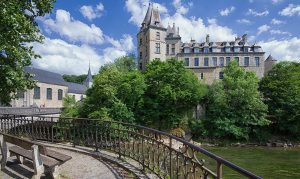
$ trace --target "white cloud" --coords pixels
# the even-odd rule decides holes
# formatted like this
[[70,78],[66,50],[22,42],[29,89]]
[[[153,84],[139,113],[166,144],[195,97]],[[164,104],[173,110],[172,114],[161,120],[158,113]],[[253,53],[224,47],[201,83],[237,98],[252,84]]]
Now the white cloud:
[[235,8],[236,7],[232,6],[228,8],[223,9],[225,10],[220,10],[220,12],[219,12],[221,16],[227,16],[235,10]]
[[244,19],[238,19],[237,22],[243,24],[249,25],[253,23],[249,20],[247,19],[242,18]]
[[193,3],[191,2],[188,3],[188,5],[189,6],[185,5],[182,4],[181,0],[173,0],[172,5],[173,3],[174,8],[175,8],[177,13],[184,14],[185,14],[189,11],[189,7],[187,7],[190,6],[190,7],[193,6]]
[[252,9],[249,9],[247,13],[247,15],[260,16],[266,16],[270,13],[268,12],[270,11],[266,10],[262,12],[258,12]]
[[167,17],[163,19],[163,23],[165,26],[169,23],[173,23],[173,22],[180,27],[180,34],[182,38],[183,42],[188,41],[192,38],[199,42],[204,40],[206,36],[206,34],[210,34],[211,40],[212,41],[218,41],[233,40],[237,35],[233,33],[232,29],[229,28],[225,26],[219,26],[216,19],[208,19],[208,24],[206,25],[201,18],[192,17],[188,18],[178,13],[176,13],[172,16],[167,16]]
[[265,24],[263,25],[259,27],[258,26],[258,30],[257,35],[262,34],[260,33],[267,32],[270,28],[271,27]]
[[95,25],[93,24],[90,26],[80,21],[76,20],[75,20],[71,17],[69,12],[64,10],[60,9],[56,11],[56,17],[55,19],[47,18],[42,20],[44,26],[46,31],[49,32],[54,32],[58,33],[61,37],[66,37],[69,41],[74,42],[78,42],[90,44],[102,44],[104,41],[103,33],[101,29]]
[[249,0],[249,3],[253,3],[255,1],[253,0]]
[[296,61],[300,62],[300,39],[296,37],[293,38],[284,40],[274,40],[265,42],[263,41],[259,42],[259,43],[263,48],[263,50],[268,54],[272,54],[272,56],[276,59],[281,61],[285,60],[289,60]]
[[276,25],[284,24],[284,22],[280,20],[274,18],[271,20],[271,24]]
[[270,33],[273,35],[286,35],[290,36],[293,35],[289,32],[277,30],[270,30]]
[[[148,6],[148,5],[150,1],[148,0],[127,0],[125,4],[126,6],[127,11],[131,13],[131,18],[130,16],[129,22],[134,24],[139,27],[140,27],[143,20],[145,16]],[[153,7],[158,9],[161,14],[167,13],[168,11],[166,7],[162,5],[157,3],[153,3]]]
[[86,44],[80,45],[74,45],[60,39],[55,39],[45,38],[44,42],[43,44],[37,43],[33,43],[34,51],[42,56],[42,59],[33,60],[33,65],[36,67],[63,74],[74,74],[78,75],[87,73],[89,60],[91,64],[91,69],[93,73],[98,73],[99,67],[106,63],[111,62],[117,58],[125,55],[131,52],[135,48],[133,42],[131,35],[123,35],[123,38],[119,40],[108,41],[112,46],[106,48],[100,53],[94,48]]
[[104,5],[101,3],[100,3],[94,8],[91,6],[89,6],[85,5],[80,8],[80,10],[79,10],[84,17],[90,20],[94,20],[93,19],[101,17],[104,10]]
[[300,17],[300,5],[289,4],[288,7],[284,8],[283,10],[278,13],[283,16],[288,16],[299,15]]
[[278,4],[284,1],[285,0],[272,0],[273,5],[274,4]]

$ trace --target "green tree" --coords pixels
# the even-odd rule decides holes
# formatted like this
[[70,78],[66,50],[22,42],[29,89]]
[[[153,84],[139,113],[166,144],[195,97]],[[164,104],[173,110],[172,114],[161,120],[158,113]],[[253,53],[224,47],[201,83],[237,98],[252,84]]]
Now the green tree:
[[63,100],[63,110],[61,114],[61,117],[79,117],[79,102],[76,102],[75,97],[71,96],[72,95],[67,95]]
[[68,82],[78,83],[79,84],[84,84],[82,83],[86,80],[87,76],[86,74],[80,75],[68,75],[64,74],[63,77],[64,80]]
[[140,71],[132,67],[132,62],[134,65],[134,58],[128,56],[117,59],[113,64],[108,64],[102,67],[97,75],[95,76],[93,86],[87,93],[87,98],[86,98],[83,106],[82,111],[83,116],[87,117],[100,118],[109,118],[120,121],[133,122],[135,118],[134,115],[134,111],[146,87],[143,76]]
[[206,114],[207,118],[205,121],[206,127],[210,132],[209,136],[220,137],[229,137],[239,139],[248,139],[250,134],[256,131],[261,126],[269,124],[269,122],[266,118],[267,106],[263,103],[262,98],[258,90],[258,83],[259,81],[254,72],[246,72],[243,68],[239,67],[236,61],[232,61],[224,70],[224,79],[213,83],[210,88],[207,96],[206,109]]
[[260,86],[260,88],[265,97],[265,101],[269,108],[268,112],[273,123],[273,126],[276,131],[274,132],[280,132],[281,134],[298,135],[299,137],[300,131],[300,63],[294,62],[281,62],[276,64],[262,80]]
[[42,16],[51,11],[54,0],[33,0],[29,1],[21,0],[8,0],[10,1],[1,0],[0,3],[0,80],[0,103],[4,104],[8,104],[15,95],[10,95],[16,93],[17,90],[23,90],[27,88],[32,88],[34,85],[31,75],[24,72],[23,67],[31,64],[31,59],[40,57],[34,53],[31,43],[34,42],[42,42],[43,37],[40,32],[37,24],[35,20],[37,16]]
[[186,123],[186,116],[193,111],[201,99],[205,94],[206,90],[206,86],[201,83],[194,74],[193,72],[185,68],[182,62],[174,59],[169,59],[164,62],[157,60],[152,61],[147,67],[145,73],[145,77],[147,88],[138,106],[138,119],[142,124],[151,126],[160,129],[172,129],[176,127],[180,127]]

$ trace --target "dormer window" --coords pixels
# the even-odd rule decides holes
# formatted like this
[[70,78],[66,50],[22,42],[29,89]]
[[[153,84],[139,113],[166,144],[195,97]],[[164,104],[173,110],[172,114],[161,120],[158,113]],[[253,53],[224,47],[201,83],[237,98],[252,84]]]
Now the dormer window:
[[208,47],[204,47],[204,53],[209,53],[209,48]]
[[200,49],[198,48],[194,48],[194,53],[200,53]]
[[238,47],[234,47],[234,52],[240,52],[240,48]]
[[225,47],[225,52],[229,53],[231,51],[230,48],[231,47]]
[[248,47],[244,47],[244,52],[248,52],[249,47],[248,49]]
[[160,40],[160,32],[156,32],[156,40]]
[[186,47],[184,49],[184,53],[190,53],[190,48]]

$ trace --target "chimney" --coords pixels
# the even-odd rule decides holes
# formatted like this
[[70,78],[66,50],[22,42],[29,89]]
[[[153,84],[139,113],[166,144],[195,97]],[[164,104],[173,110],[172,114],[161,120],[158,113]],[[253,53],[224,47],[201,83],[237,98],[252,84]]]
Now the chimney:
[[206,43],[209,43],[210,40],[209,39],[210,35],[209,37],[209,34],[207,34],[206,39]]

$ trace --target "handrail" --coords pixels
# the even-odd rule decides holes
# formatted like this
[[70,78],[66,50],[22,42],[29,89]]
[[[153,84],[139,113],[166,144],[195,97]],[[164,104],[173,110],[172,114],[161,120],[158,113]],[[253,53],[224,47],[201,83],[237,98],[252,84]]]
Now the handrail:
[[[37,115],[8,115],[0,118],[1,132],[12,133],[16,135],[21,134],[30,135],[35,139],[47,140],[53,142],[63,140],[72,142],[74,146],[80,144],[90,145],[97,148],[107,149],[117,153],[120,157],[123,155],[131,158],[141,163],[143,167],[147,168],[159,176],[164,178],[168,176],[178,178],[186,178],[192,174],[196,176],[200,174],[204,178],[210,176],[214,178],[222,178],[222,164],[248,178],[261,179],[262,177],[256,175],[196,145],[176,136],[170,134],[166,132],[135,124],[123,122],[102,120],[98,119],[54,117],[48,117]],[[201,153],[217,162],[216,173],[215,173],[201,162],[197,159],[197,153]],[[182,146],[181,150],[174,148],[173,141],[179,142]],[[182,166],[188,167],[193,172],[185,171],[180,171]],[[101,127],[102,123],[107,125]],[[166,144],[165,138],[169,141]]]

